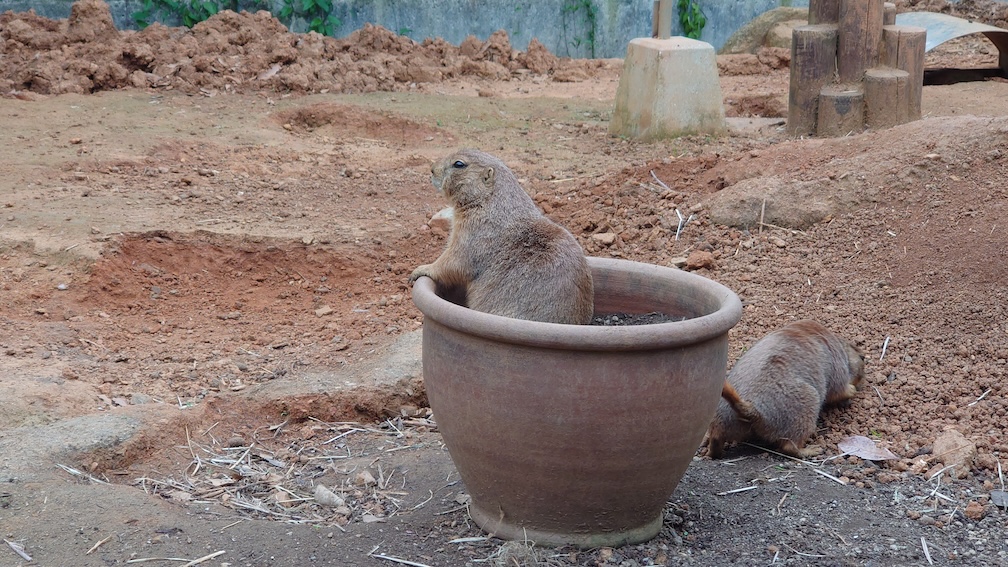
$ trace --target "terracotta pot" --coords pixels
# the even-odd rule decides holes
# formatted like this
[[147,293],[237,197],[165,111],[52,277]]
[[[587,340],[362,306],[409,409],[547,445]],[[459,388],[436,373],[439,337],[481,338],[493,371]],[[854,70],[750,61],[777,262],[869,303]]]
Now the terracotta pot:
[[429,400],[440,432],[471,498],[470,515],[485,531],[505,539],[532,540],[542,545],[611,546],[646,541],[661,531],[663,507],[690,463],[716,408],[727,367],[727,331],[741,319],[741,302],[731,290],[706,278],[680,270],[622,260],[589,258],[594,280],[596,314],[664,312],[683,321],[637,326],[579,326],[525,321],[476,312],[437,297],[432,280],[422,277],[413,287],[413,301],[423,313],[423,372]]

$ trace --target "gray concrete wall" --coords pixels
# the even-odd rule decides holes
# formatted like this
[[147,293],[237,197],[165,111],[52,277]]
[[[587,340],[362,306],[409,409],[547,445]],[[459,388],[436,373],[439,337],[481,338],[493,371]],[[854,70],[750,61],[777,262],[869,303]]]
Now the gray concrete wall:
[[[596,9],[593,23],[581,0],[334,0],[336,16],[343,22],[336,35],[342,37],[370,22],[420,41],[428,37],[441,37],[456,45],[469,35],[484,39],[497,30],[507,30],[514,48],[524,50],[532,38],[536,38],[557,55],[576,57],[624,57],[627,43],[633,38],[650,36],[653,0],[587,0]],[[808,0],[699,0],[708,21],[700,38],[718,49],[741,26],[765,11],[780,6],[808,6]],[[34,9],[38,14],[51,18],[67,18],[73,0],[0,0],[0,11]],[[135,27],[131,14],[142,6],[139,0],[109,0],[116,26],[122,29]],[[282,0],[261,0],[258,5],[271,4],[279,12]],[[252,11],[257,2],[242,0],[239,5]],[[678,19],[674,17],[672,34],[682,34]],[[295,22],[294,31],[304,31],[304,24]]]

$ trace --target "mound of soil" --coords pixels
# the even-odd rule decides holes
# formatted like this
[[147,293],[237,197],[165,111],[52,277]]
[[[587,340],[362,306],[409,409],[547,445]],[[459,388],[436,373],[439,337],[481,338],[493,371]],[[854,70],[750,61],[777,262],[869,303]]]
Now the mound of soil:
[[347,93],[406,90],[420,83],[432,83],[467,76],[503,81],[520,72],[554,76],[558,80],[585,80],[604,62],[557,58],[535,39],[524,53],[511,48],[507,32],[497,31],[484,42],[471,36],[458,47],[436,38],[419,43],[378,26],[368,25],[340,40],[314,33],[292,34],[269,12],[238,13],[226,9],[190,29],[172,28],[156,23],[138,32],[115,30],[107,4],[102,0],[78,0],[66,21],[54,21],[29,13],[6,12],[0,16],[0,36],[5,64],[0,74],[0,92],[27,91],[43,94],[88,93],[125,87],[177,89],[187,93],[261,90],[294,93],[318,92]]

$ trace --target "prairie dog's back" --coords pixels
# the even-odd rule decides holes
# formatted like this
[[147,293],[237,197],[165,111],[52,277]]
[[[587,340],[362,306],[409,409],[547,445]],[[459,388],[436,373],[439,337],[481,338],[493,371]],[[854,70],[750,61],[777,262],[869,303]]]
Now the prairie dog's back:
[[827,403],[836,403],[850,398],[854,393],[863,373],[863,359],[856,348],[815,321],[803,320],[788,325],[768,334],[741,356],[728,375],[723,395],[708,433],[711,457],[720,457],[724,444],[756,439],[762,440],[793,456],[805,455],[804,445],[814,432],[821,408]]

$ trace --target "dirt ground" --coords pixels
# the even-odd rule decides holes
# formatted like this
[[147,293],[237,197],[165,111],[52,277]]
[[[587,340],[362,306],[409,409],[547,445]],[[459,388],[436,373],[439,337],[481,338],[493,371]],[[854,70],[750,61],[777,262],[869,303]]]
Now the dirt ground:
[[[153,26],[144,32],[117,32],[101,3],[88,1],[65,22],[8,12],[0,16],[0,93],[0,386],[0,536],[0,565],[120,565],[144,559],[153,564],[260,565],[830,565],[1008,564],[1008,525],[1001,472],[1008,452],[1008,82],[1002,77],[924,87],[922,121],[838,139],[788,139],[783,130],[788,84],[787,51],[718,57],[723,95],[733,130],[724,137],[691,136],[648,145],[607,135],[621,61],[564,61],[539,48],[514,53],[503,36],[451,46],[437,39],[418,44],[375,27],[343,40],[291,34],[265,15],[223,13],[190,31]],[[730,333],[731,361],[766,332],[798,318],[814,318],[855,341],[868,354],[867,379],[850,406],[825,411],[813,443],[825,450],[819,462],[796,462],[744,446],[713,462],[700,450],[667,505],[662,533],[649,543],[612,549],[541,549],[485,536],[466,516],[466,496],[427,406],[418,356],[422,316],[410,301],[409,272],[439,255],[447,233],[427,220],[444,205],[429,183],[430,162],[463,145],[501,155],[547,214],[572,230],[589,254],[685,267],[732,287],[745,303],[743,319]],[[928,55],[928,69],[990,69],[998,52],[983,36],[948,43]],[[849,435],[864,435],[899,458],[875,461],[842,455],[837,443]],[[997,26],[1002,5],[959,2],[955,9]],[[678,212],[692,219],[680,232]]]

